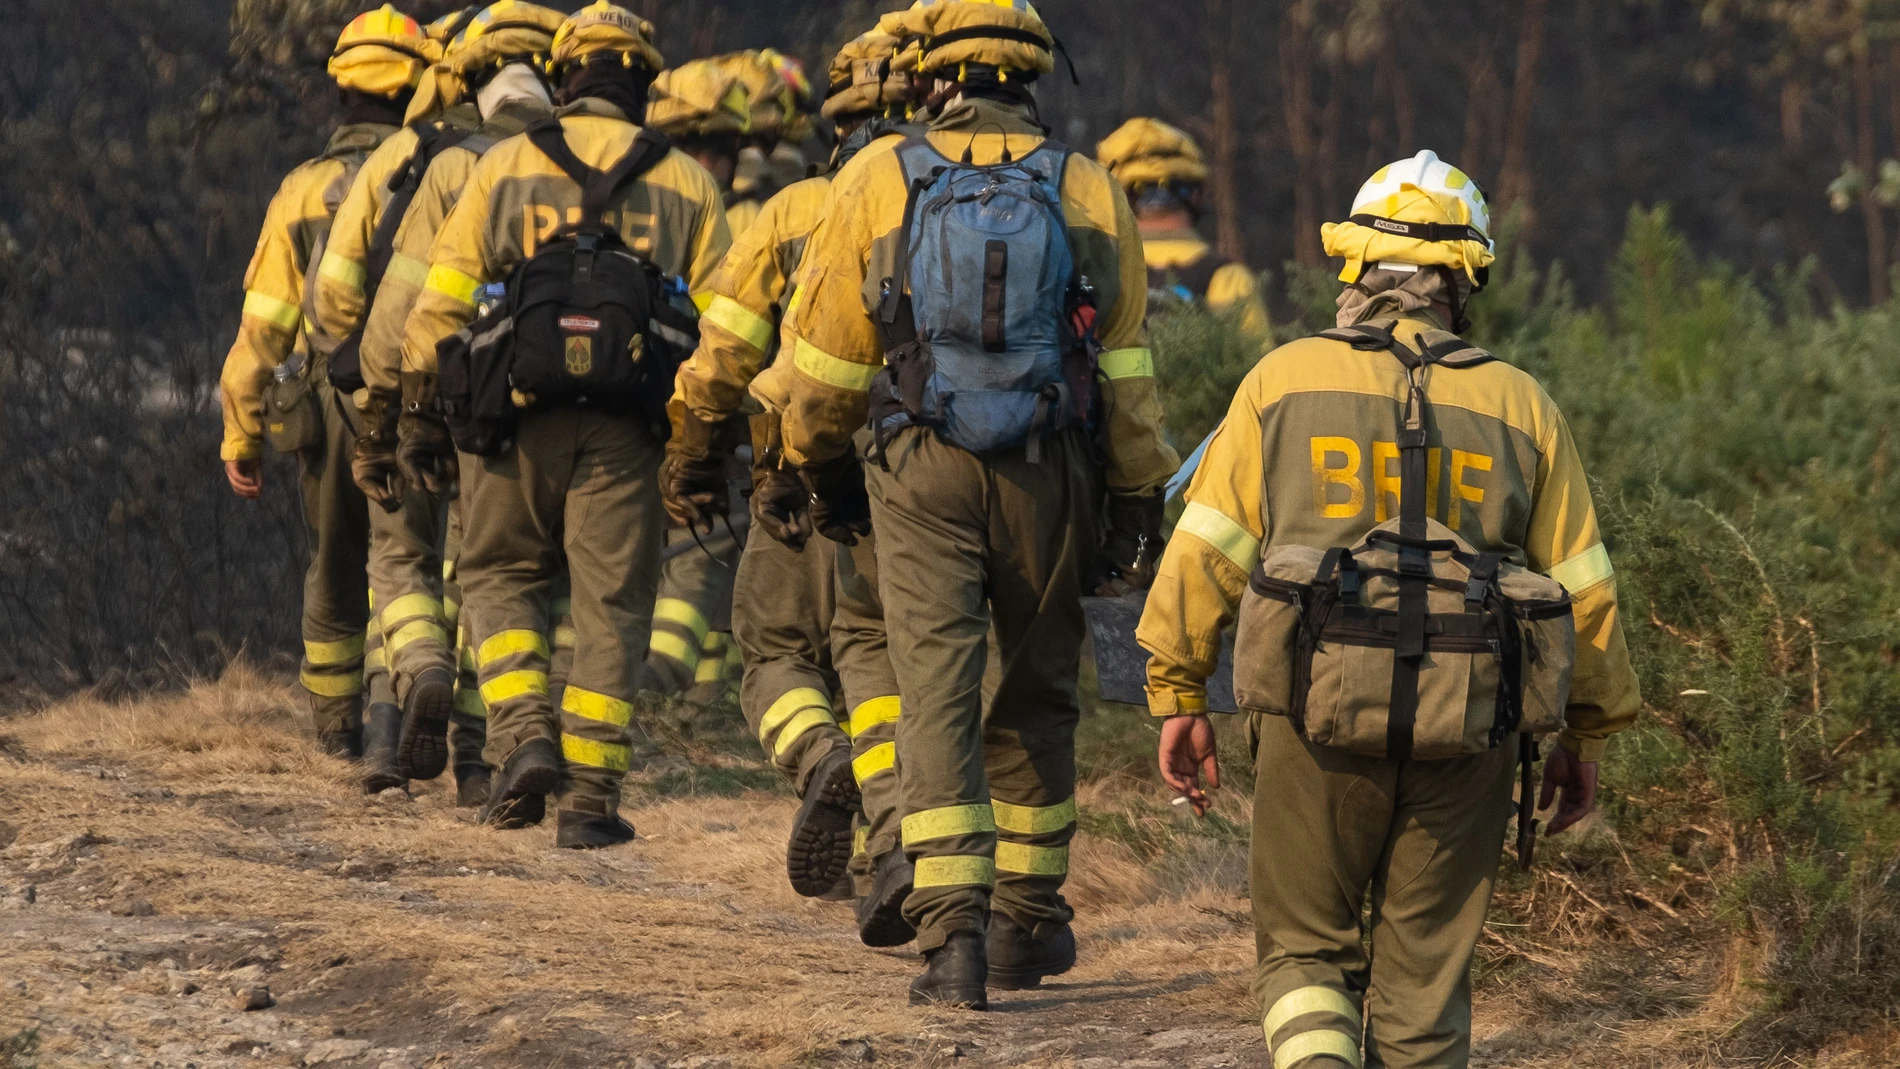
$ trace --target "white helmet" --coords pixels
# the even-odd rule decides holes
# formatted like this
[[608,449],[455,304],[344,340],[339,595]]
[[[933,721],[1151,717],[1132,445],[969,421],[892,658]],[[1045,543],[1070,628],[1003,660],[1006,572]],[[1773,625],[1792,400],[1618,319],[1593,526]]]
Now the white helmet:
[[1348,260],[1342,280],[1355,282],[1367,264],[1385,261],[1453,267],[1465,271],[1479,288],[1485,283],[1484,270],[1495,259],[1488,202],[1477,181],[1428,150],[1381,168],[1358,190],[1348,222],[1325,224],[1323,238],[1328,254]]

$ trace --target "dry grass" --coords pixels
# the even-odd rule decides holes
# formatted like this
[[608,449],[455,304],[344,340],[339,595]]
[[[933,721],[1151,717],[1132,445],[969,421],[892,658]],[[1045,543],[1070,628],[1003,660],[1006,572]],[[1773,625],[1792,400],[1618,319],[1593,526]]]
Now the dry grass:
[[[359,1064],[392,1069],[457,1066],[785,1067],[843,1064],[849,1043],[868,1041],[880,1064],[1078,1068],[1266,1065],[1247,988],[1253,954],[1245,898],[1245,790],[1225,790],[1209,824],[1186,824],[1156,783],[1122,772],[1085,785],[1071,888],[1085,960],[1061,986],[999,998],[991,1015],[912,1010],[901,996],[917,962],[907,951],[872,952],[857,945],[845,906],[797,899],[782,878],[783,835],[792,804],[779,790],[653,798],[630,813],[643,839],[627,849],[580,855],[552,850],[549,829],[501,834],[477,827],[438,782],[399,802],[362,797],[347,766],[315,752],[288,689],[241,667],[186,694],[131,705],[79,699],[0,724],[0,796],[6,799],[0,856],[0,1041],[37,1024],[40,1066],[299,1065],[325,1039],[366,1041]],[[1724,1036],[1747,992],[1723,981],[1731,954],[1696,943],[1693,909],[1644,910],[1554,869],[1505,894],[1497,940],[1487,942],[1479,1021],[1480,1065],[1529,1067],[1562,1052],[1572,1065],[1678,1067],[1778,1063],[1724,1059]],[[645,779],[758,770],[703,729],[693,740],[658,739],[685,752]],[[1896,1048],[1871,1039],[1814,1063],[1842,1067],[1891,1064]],[[266,982],[279,1005],[263,1012],[238,1012],[228,991]]]

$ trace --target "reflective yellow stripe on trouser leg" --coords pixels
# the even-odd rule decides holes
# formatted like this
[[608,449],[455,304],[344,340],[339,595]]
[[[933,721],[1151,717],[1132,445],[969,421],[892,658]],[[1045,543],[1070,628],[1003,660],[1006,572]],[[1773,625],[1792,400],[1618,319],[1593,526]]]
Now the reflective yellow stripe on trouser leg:
[[993,799],[992,804],[999,837],[996,853],[998,873],[1036,877],[1067,877],[1069,858],[1068,840],[1072,837],[1077,818],[1076,802],[1071,798],[1050,806],[1028,806]]
[[789,753],[799,738],[814,728],[836,723],[828,695],[813,688],[797,688],[782,695],[768,708],[759,724],[759,739],[763,748],[778,763]]
[[727,662],[727,655],[731,646],[730,634],[711,630],[701,643],[700,657],[695,670],[695,683],[700,684],[718,683],[724,676]]
[[854,778],[861,787],[874,777],[893,771],[895,756],[894,731],[901,714],[901,701],[898,695],[884,695],[861,702],[852,711],[846,731],[853,741],[854,752],[853,765]]
[[[901,822],[903,843],[908,853],[918,853],[917,847],[942,839],[993,840],[996,830],[991,805],[969,804],[922,810],[907,815]],[[998,867],[991,857],[973,853],[925,853],[915,860],[914,887],[921,889],[958,886],[994,887]]]
[[299,679],[306,690],[317,697],[330,698],[352,697],[363,692],[365,635],[359,634],[338,640],[305,640],[304,666]]
[[632,707],[630,702],[569,684],[565,689],[562,699],[562,748],[565,759],[573,764],[624,774],[630,768],[631,748],[627,741],[627,728],[631,721]]
[[1319,1056],[1336,1058],[1357,1069],[1363,1064],[1360,1049],[1363,1028],[1359,1003],[1341,990],[1313,984],[1293,990],[1276,1001],[1264,1019],[1263,1030],[1272,1053],[1275,1069],[1291,1069],[1308,1059]]
[[662,656],[681,664],[690,672],[696,672],[709,628],[708,622],[695,606],[684,600],[673,598],[659,598],[655,604],[649,649],[651,654]]

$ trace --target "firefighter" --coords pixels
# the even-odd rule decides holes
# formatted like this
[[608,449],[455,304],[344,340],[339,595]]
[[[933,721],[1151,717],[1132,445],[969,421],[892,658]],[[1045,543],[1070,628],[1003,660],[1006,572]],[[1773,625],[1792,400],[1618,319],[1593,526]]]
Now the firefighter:
[[308,273],[358,170],[378,145],[400,129],[408,103],[438,51],[416,21],[386,5],[356,17],[343,29],[327,68],[341,93],[343,119],[321,154],[290,172],[273,198],[244,280],[246,292],[238,335],[226,359],[220,380],[224,433],[220,451],[228,481],[237,496],[253,500],[263,493],[262,443],[268,433],[279,450],[296,453],[300,468],[300,492],[310,552],[305,574],[301,629],[305,647],[300,679],[310,699],[315,729],[326,753],[361,756],[365,632],[369,617],[366,575],[369,534],[367,504],[349,475],[349,452],[359,424],[349,400],[329,385],[325,355],[315,349],[303,307]]
[[[581,405],[539,405],[526,398],[509,445],[496,456],[460,455],[459,468],[465,526],[460,566],[465,618],[489,715],[486,756],[497,772],[482,819],[501,827],[538,822],[548,795],[559,793],[557,846],[588,849],[631,841],[635,830],[618,814],[622,781],[631,761],[630,725],[638,650],[645,650],[658,577],[663,515],[657,486],[663,432],[633,412]],[[472,321],[481,287],[503,281],[571,216],[578,223],[583,189],[569,168],[605,171],[654,142],[641,136],[648,89],[663,64],[647,22],[603,0],[570,16],[555,35],[549,66],[559,85],[557,142],[544,150],[531,132],[497,145],[482,158],[431,248],[429,272],[407,323],[402,349],[400,450],[426,489],[447,488],[459,474],[456,453],[436,397],[436,345]],[[628,249],[692,291],[703,291],[730,243],[715,181],[686,155],[669,147],[649,169],[608,192],[597,223],[612,222]],[[558,710],[549,695],[549,610],[564,550],[570,584],[576,649]]]

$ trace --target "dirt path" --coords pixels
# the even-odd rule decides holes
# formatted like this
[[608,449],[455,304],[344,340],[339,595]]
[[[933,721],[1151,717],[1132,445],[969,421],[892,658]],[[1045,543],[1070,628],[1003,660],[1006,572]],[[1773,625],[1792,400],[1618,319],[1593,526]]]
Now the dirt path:
[[[910,1009],[903,990],[920,965],[911,951],[871,952],[857,942],[847,905],[797,899],[783,877],[782,843],[794,803],[744,739],[669,738],[630,789],[628,812],[643,837],[629,847],[584,855],[552,849],[552,829],[494,833],[454,808],[445,782],[420,786],[414,796],[363,797],[345,765],[319,756],[292,715],[294,695],[282,685],[240,672],[179,697],[120,707],[82,699],[0,724],[0,1069],[227,1069],[323,1065],[367,1069],[780,1069],[859,1065],[1049,1069],[1267,1069],[1247,984],[1254,950],[1244,894],[1245,792],[1224,791],[1216,818],[1189,827],[1141,777],[1099,772],[1078,794],[1082,815],[1067,893],[1079,911],[1080,967],[1043,991],[995,995],[989,1014]],[[1749,995],[1732,961],[1700,933],[1699,906],[1639,911],[1591,881],[1590,856],[1614,869],[1614,848],[1573,844],[1503,894],[1480,954],[1474,1068],[1677,1069],[1724,1066],[1890,1067],[1900,1049],[1889,1034],[1800,1058],[1736,1052],[1731,1038]]]
[[872,952],[856,942],[847,905],[799,900],[784,884],[781,851],[791,800],[763,792],[657,801],[632,813],[643,838],[630,848],[581,855],[552,849],[549,828],[505,835],[476,827],[439,783],[420,786],[414,798],[363,798],[340,765],[316,756],[279,711],[282,694],[231,686],[168,709],[89,710],[93,723],[17,723],[0,775],[8,848],[0,852],[0,1036],[37,1024],[40,1066],[224,1067],[329,1064],[396,1069],[428,1067],[765,1067],[849,1065],[1084,1067],[1266,1066],[1244,981],[1251,944],[1237,922],[1243,902],[1098,903],[1078,926],[1086,954],[1076,973],[1042,991],[997,995],[990,1014],[910,1009],[902,994],[918,963],[912,952]]

